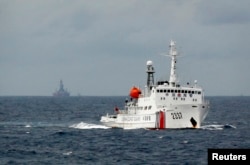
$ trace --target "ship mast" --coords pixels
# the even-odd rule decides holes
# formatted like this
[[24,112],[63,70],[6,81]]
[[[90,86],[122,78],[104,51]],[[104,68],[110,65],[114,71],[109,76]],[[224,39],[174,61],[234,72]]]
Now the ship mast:
[[170,46],[169,55],[171,58],[171,65],[170,76],[169,81],[170,85],[174,87],[175,86],[176,86],[177,79],[176,68],[177,58],[178,54],[176,48],[176,42],[175,42],[171,40],[170,43],[169,48]]
[[154,85],[154,76],[155,70],[154,72],[153,62],[151,61],[147,61],[146,66],[147,64],[147,71],[146,69],[147,75],[147,85],[145,86],[146,90],[145,92],[145,96],[149,96],[151,92],[151,90]]
[[151,89],[154,84],[154,76],[155,70],[154,72],[153,62],[151,61],[147,61],[147,71],[146,69],[147,75],[147,87],[149,87],[150,91]]

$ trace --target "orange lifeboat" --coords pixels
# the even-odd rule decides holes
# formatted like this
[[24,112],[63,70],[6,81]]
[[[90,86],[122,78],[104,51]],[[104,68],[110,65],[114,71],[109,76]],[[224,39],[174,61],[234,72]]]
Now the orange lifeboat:
[[130,96],[133,98],[139,98],[140,94],[141,94],[141,90],[138,88],[135,87],[131,88],[130,92]]

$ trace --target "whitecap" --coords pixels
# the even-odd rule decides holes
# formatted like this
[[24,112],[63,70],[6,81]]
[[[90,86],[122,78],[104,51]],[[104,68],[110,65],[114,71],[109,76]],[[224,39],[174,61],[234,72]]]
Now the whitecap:
[[30,128],[31,126],[32,125],[28,124],[24,126],[27,128]]
[[189,142],[186,140],[185,140],[181,143],[186,144]]
[[67,156],[72,154],[74,152],[70,151],[68,152],[63,153],[63,155],[67,155]]
[[81,123],[74,124],[70,126],[70,128],[83,129],[106,129],[111,128],[103,125],[92,124],[88,123],[80,122]]

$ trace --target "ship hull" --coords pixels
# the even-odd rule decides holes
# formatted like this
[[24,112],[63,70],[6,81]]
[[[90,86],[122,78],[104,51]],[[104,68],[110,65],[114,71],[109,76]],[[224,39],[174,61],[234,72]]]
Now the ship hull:
[[200,128],[202,122],[205,118],[208,112],[208,106],[206,105],[201,104],[199,105],[177,105],[167,109],[163,109],[155,110],[154,112],[145,114],[129,114],[119,113],[115,115],[110,115],[102,116],[101,118],[101,122],[105,125],[109,127],[115,128],[132,129],[144,128],[149,129],[164,129],[191,128]]

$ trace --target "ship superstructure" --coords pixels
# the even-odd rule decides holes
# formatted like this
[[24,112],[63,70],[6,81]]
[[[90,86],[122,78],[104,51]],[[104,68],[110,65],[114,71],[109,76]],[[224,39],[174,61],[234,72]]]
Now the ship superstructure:
[[146,66],[147,64],[147,83],[143,91],[139,88],[134,86],[130,91],[130,100],[126,101],[124,109],[116,108],[115,113],[111,115],[107,114],[107,115],[102,116],[100,121],[105,125],[110,127],[114,127],[128,129],[144,128],[153,129],[178,128],[200,128],[202,122],[206,117],[209,110],[209,103],[204,97],[204,92],[202,88],[197,85],[197,81],[194,81],[193,85],[189,84],[182,86],[177,80],[176,68],[178,52],[177,51],[175,42],[171,40],[170,43],[169,55],[166,55],[171,57],[171,61],[170,76],[168,81],[158,81],[156,84],[154,81],[154,73],[155,73],[152,61],[147,61]]

